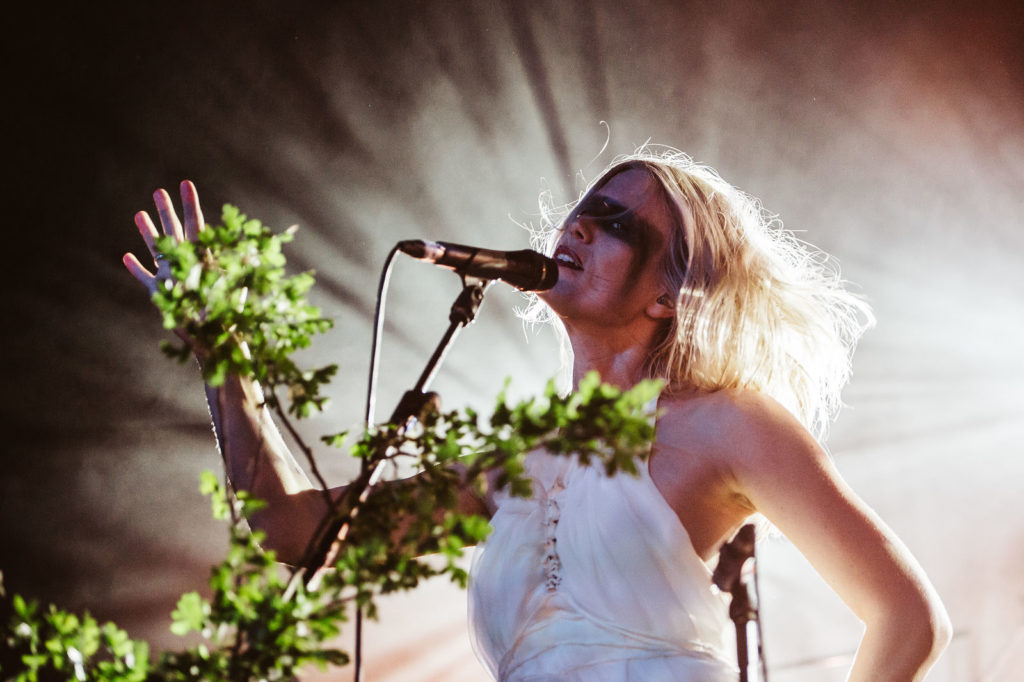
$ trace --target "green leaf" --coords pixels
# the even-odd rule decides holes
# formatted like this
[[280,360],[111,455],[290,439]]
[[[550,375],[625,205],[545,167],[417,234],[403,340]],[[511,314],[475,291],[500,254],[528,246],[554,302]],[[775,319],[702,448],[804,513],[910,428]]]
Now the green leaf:
[[190,592],[183,595],[180,599],[176,608],[172,613],[172,624],[170,629],[174,634],[183,635],[191,631],[201,630],[204,624],[207,605],[197,592]]
[[200,475],[200,493],[204,495],[219,494],[221,493],[221,486],[219,478],[211,471],[205,469]]

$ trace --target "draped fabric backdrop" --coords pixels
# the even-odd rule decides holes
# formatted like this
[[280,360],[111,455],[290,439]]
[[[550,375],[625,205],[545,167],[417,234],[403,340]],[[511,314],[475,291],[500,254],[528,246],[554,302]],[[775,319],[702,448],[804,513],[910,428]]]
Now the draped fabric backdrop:
[[[932,577],[953,618],[955,637],[931,680],[996,682],[1024,677],[1024,360],[1024,58],[1024,14],[1017,3],[765,2],[480,1],[410,2],[64,3],[9,22],[6,42],[7,262],[2,300],[5,350],[0,563],[8,589],[115,620],[158,646],[173,646],[168,615],[180,593],[206,585],[207,567],[219,559],[227,536],[196,489],[198,472],[220,466],[195,368],[168,363],[156,349],[165,334],[144,293],[119,264],[123,250],[146,254],[131,221],[155,188],[195,180],[210,220],[228,200],[275,228],[302,226],[288,253],[295,270],[317,270],[316,300],[338,325],[308,353],[309,362],[340,362],[331,411],[304,427],[311,437],[360,423],[376,280],[387,251],[400,239],[422,237],[509,249],[528,245],[519,223],[537,222],[540,191],[567,202],[613,157],[649,140],[679,147],[757,197],[799,235],[837,256],[845,274],[874,305],[880,323],[860,344],[844,410],[827,443],[844,475],[905,540]],[[767,540],[760,552],[766,650],[775,682],[842,679],[861,629],[857,621],[784,540]],[[370,680],[476,680],[483,676],[468,650],[462,593],[439,583],[385,603],[380,623],[369,626],[367,651]],[[522,296],[494,288],[476,324],[463,333],[435,385],[446,405],[487,407],[508,375],[515,395],[534,393],[558,370],[558,354],[549,332],[525,333],[514,312]],[[393,278],[383,360],[381,412],[413,383],[442,331],[459,281],[450,273],[403,259]],[[324,469],[339,484],[352,472],[352,464],[325,453]]]

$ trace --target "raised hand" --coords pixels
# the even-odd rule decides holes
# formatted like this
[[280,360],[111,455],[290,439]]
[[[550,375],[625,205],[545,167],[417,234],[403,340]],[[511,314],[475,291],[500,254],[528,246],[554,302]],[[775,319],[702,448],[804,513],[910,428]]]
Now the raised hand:
[[[186,180],[179,184],[184,216],[184,227],[180,222],[173,205],[170,195],[162,188],[154,192],[154,200],[163,233],[181,241],[185,240],[194,241],[204,225],[202,213],[196,188],[191,181]],[[129,272],[153,295],[160,281],[168,279],[171,275],[169,266],[165,258],[156,250],[155,241],[159,234],[147,211],[139,211],[135,216],[135,223],[155,263],[155,273],[144,266],[132,252],[126,253],[122,260]]]

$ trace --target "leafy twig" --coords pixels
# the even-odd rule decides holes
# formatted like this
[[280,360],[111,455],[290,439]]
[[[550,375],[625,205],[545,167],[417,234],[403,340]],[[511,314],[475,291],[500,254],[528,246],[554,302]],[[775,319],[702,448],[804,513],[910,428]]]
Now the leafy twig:
[[[172,632],[202,634],[203,643],[150,660],[148,647],[110,624],[100,626],[87,614],[80,618],[51,606],[47,612],[16,595],[12,598],[13,616],[3,640],[20,666],[6,673],[19,682],[34,682],[49,673],[77,679],[140,682],[196,680],[293,680],[303,665],[345,665],[349,655],[330,646],[353,603],[374,617],[376,596],[415,587],[425,578],[443,574],[464,587],[467,575],[457,562],[464,549],[484,539],[489,529],[486,518],[459,513],[456,492],[463,485],[485,495],[492,471],[498,487],[524,497],[532,492],[523,462],[527,453],[540,448],[603,468],[607,474],[636,473],[636,462],[647,456],[654,429],[647,408],[661,386],[649,381],[626,392],[601,383],[596,375],[588,376],[572,396],[559,396],[550,383],[541,397],[510,405],[503,392],[487,422],[471,409],[426,413],[413,433],[385,426],[364,434],[348,451],[373,467],[396,457],[408,457],[420,475],[367,490],[369,474],[362,474],[334,504],[311,449],[298,434],[289,415],[303,419],[327,404],[320,390],[336,372],[336,365],[301,371],[290,356],[332,325],[304,298],[313,281],[309,273],[286,278],[281,245],[292,238],[293,231],[278,235],[226,205],[220,225],[201,231],[198,244],[162,239],[157,246],[168,258],[174,274],[153,297],[168,328],[182,330],[189,342],[164,348],[170,356],[185,359],[194,347],[204,348],[203,378],[216,387],[230,374],[248,377],[265,387],[265,404],[272,408],[303,452],[332,509],[323,522],[351,521],[351,532],[334,568],[317,592],[308,591],[295,575],[288,578],[271,551],[261,550],[262,533],[246,531],[241,520],[263,506],[244,490],[229,491],[211,472],[201,476],[201,492],[210,496],[214,516],[229,522],[230,544],[226,559],[211,569],[209,600],[194,592],[182,596],[172,615]],[[421,559],[428,553],[442,554],[446,563],[439,567]],[[344,433],[321,439],[340,447]],[[285,407],[277,392],[289,396]]]

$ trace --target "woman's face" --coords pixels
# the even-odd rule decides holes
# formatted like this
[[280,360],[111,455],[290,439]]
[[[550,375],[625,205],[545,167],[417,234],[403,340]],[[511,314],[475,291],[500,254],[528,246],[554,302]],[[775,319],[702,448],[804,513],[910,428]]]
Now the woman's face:
[[[540,295],[569,327],[593,326],[608,331],[617,328],[626,328],[651,318],[649,307],[666,294],[661,265],[671,239],[672,219],[662,197],[662,191],[648,172],[641,169],[627,169],[614,175],[581,201],[564,225],[554,256],[559,265],[559,279],[555,287]],[[674,310],[674,296],[670,296],[669,308]]]

